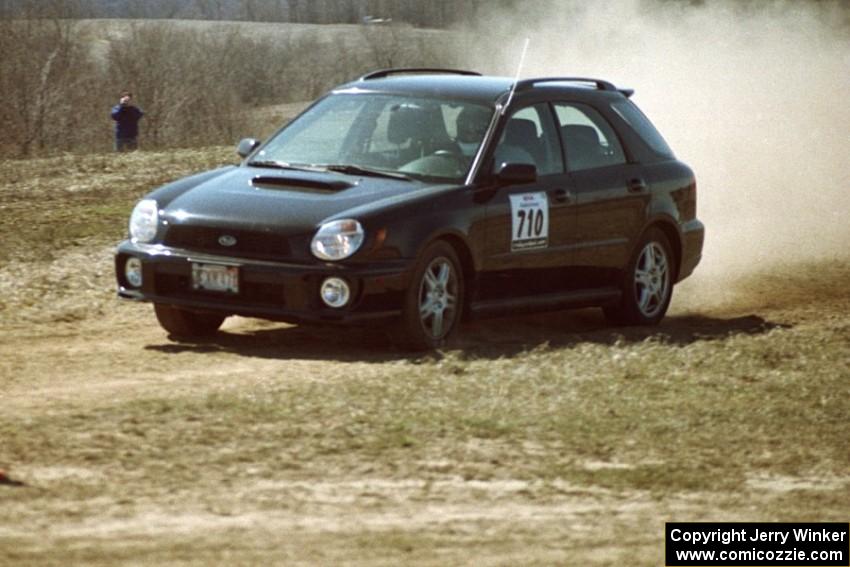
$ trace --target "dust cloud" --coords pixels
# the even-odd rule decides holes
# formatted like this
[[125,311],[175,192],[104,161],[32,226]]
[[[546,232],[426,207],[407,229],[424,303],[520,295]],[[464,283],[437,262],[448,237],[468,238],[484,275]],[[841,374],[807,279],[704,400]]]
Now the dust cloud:
[[471,39],[466,64],[486,72],[514,76],[525,37],[531,38],[521,77],[548,75],[600,77],[636,90],[633,100],[648,114],[681,159],[693,167],[698,181],[698,215],[708,228],[703,260],[693,279],[713,280],[754,270],[774,269],[833,258],[850,261],[850,103],[850,4],[819,2],[715,2],[708,4],[632,0],[593,3],[543,0],[527,2],[522,13],[493,13],[471,33],[471,37],[499,38],[500,47],[475,50]]

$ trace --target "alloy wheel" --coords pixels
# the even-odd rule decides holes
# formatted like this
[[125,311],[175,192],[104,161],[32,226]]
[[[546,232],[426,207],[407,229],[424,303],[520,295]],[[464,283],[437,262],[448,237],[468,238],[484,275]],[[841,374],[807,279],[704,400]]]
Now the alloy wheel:
[[450,260],[444,257],[437,257],[432,260],[424,272],[420,285],[419,294],[419,313],[422,326],[428,336],[433,339],[441,339],[451,331],[457,317],[458,298],[459,294],[457,276]]
[[641,251],[634,271],[634,282],[637,306],[644,317],[651,318],[657,315],[665,306],[670,289],[670,279],[669,264],[665,250],[658,242],[650,241]]

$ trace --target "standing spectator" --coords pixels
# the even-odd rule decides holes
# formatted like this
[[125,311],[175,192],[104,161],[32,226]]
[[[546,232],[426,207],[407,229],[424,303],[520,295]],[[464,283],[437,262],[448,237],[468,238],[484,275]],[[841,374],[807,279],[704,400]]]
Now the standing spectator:
[[113,107],[111,113],[112,119],[116,122],[115,127],[115,151],[121,152],[126,151],[132,151],[138,149],[138,122],[143,116],[143,111],[132,104],[132,93],[128,91],[122,91],[120,94],[119,104]]

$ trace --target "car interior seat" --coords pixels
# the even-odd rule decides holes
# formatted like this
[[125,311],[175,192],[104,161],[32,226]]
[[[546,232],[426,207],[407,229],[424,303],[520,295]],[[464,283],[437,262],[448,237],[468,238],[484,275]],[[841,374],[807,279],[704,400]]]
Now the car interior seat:
[[596,129],[589,125],[573,125],[562,126],[562,135],[566,149],[569,168],[573,170],[587,169],[605,165],[606,161],[604,152]]
[[496,152],[496,169],[503,163],[527,163],[534,164],[539,171],[546,171],[547,162],[545,149],[537,133],[537,126],[532,120],[517,118],[511,118],[507,123],[500,143]]
[[427,123],[425,112],[421,107],[409,105],[401,105],[392,109],[387,126],[387,140],[398,147],[400,164],[423,156],[424,151],[424,142],[427,135],[426,129]]

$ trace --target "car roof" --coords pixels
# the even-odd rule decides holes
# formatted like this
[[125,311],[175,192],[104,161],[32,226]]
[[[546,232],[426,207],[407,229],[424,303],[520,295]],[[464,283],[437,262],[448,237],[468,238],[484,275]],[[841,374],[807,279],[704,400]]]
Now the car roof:
[[[337,87],[333,92],[366,92],[404,94],[415,94],[466,99],[491,104],[510,91],[514,81],[511,77],[483,76],[467,71],[447,70],[389,69],[371,73],[357,80]],[[517,84],[517,94],[532,92],[554,94],[579,94],[586,95],[593,92],[618,92],[628,97],[632,92],[618,89],[606,81],[596,79],[561,77],[545,77],[532,79],[521,79]]]
[[350,90],[387,93],[437,95],[448,98],[460,98],[492,103],[509,90],[512,83],[511,79],[504,77],[492,77],[457,75],[418,74],[414,75],[400,75],[377,78],[361,79],[338,87],[334,92]]

